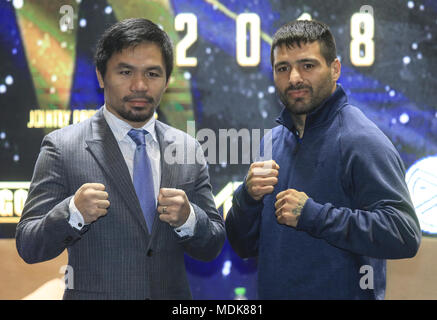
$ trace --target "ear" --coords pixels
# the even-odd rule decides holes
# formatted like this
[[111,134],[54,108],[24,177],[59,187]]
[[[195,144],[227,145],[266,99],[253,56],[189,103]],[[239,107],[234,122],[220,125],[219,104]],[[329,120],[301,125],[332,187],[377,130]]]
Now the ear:
[[172,79],[171,80],[171,75],[167,80],[167,82],[166,82],[164,91],[166,91],[168,88],[169,84]]
[[338,58],[336,58],[331,64],[331,75],[333,80],[336,81],[339,79],[341,72],[341,64]]
[[97,77],[100,87],[100,88],[104,88],[104,83],[103,78],[101,74],[97,68],[96,69],[95,68]]

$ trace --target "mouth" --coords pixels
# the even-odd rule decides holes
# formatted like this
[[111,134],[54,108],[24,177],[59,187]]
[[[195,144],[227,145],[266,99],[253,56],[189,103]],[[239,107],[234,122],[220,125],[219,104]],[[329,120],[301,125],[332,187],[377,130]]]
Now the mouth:
[[149,103],[150,105],[151,101],[146,99],[130,99],[132,100],[128,100],[127,103],[134,107],[146,107]]
[[309,92],[309,90],[307,89],[300,89],[298,90],[289,90],[287,91],[287,95],[291,96],[293,98],[300,98],[306,96]]

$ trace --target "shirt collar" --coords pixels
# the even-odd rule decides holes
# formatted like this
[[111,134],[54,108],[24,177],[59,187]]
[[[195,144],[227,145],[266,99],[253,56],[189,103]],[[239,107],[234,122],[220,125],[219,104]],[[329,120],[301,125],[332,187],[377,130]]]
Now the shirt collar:
[[[113,133],[118,143],[125,138],[130,130],[134,128],[126,122],[122,120],[117,117],[107,109],[106,104],[103,107],[103,114],[105,119]],[[156,120],[154,116],[142,127],[133,129],[142,129],[148,132],[155,142],[157,142],[156,132],[155,128]]]

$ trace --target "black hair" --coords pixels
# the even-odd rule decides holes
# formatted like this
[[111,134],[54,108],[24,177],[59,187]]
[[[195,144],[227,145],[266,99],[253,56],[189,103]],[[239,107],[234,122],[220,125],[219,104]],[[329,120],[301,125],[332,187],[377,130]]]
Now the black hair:
[[325,59],[327,64],[330,65],[337,57],[335,40],[328,26],[320,21],[313,20],[309,21],[305,20],[295,20],[284,25],[279,29],[278,29],[273,38],[271,49],[271,64],[274,65],[274,49],[278,46],[286,45],[288,47],[292,47],[296,45],[300,47],[301,43],[310,43],[318,41],[320,45],[320,50],[322,55]]
[[96,66],[103,78],[105,75],[108,61],[114,53],[120,52],[124,49],[138,45],[145,42],[151,42],[156,44],[160,47],[165,65],[166,77],[167,82],[173,70],[173,50],[172,43],[166,32],[161,29],[158,25],[147,19],[141,18],[130,18],[118,22],[107,29],[105,31],[99,40],[97,44],[94,60]]

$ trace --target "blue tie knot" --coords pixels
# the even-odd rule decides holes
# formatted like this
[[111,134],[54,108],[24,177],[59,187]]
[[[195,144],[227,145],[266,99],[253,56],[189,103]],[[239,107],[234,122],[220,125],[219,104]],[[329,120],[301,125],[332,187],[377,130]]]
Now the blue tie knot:
[[145,136],[148,132],[146,130],[142,130],[132,129],[128,132],[128,134],[133,141],[138,145],[136,146],[145,145]]

